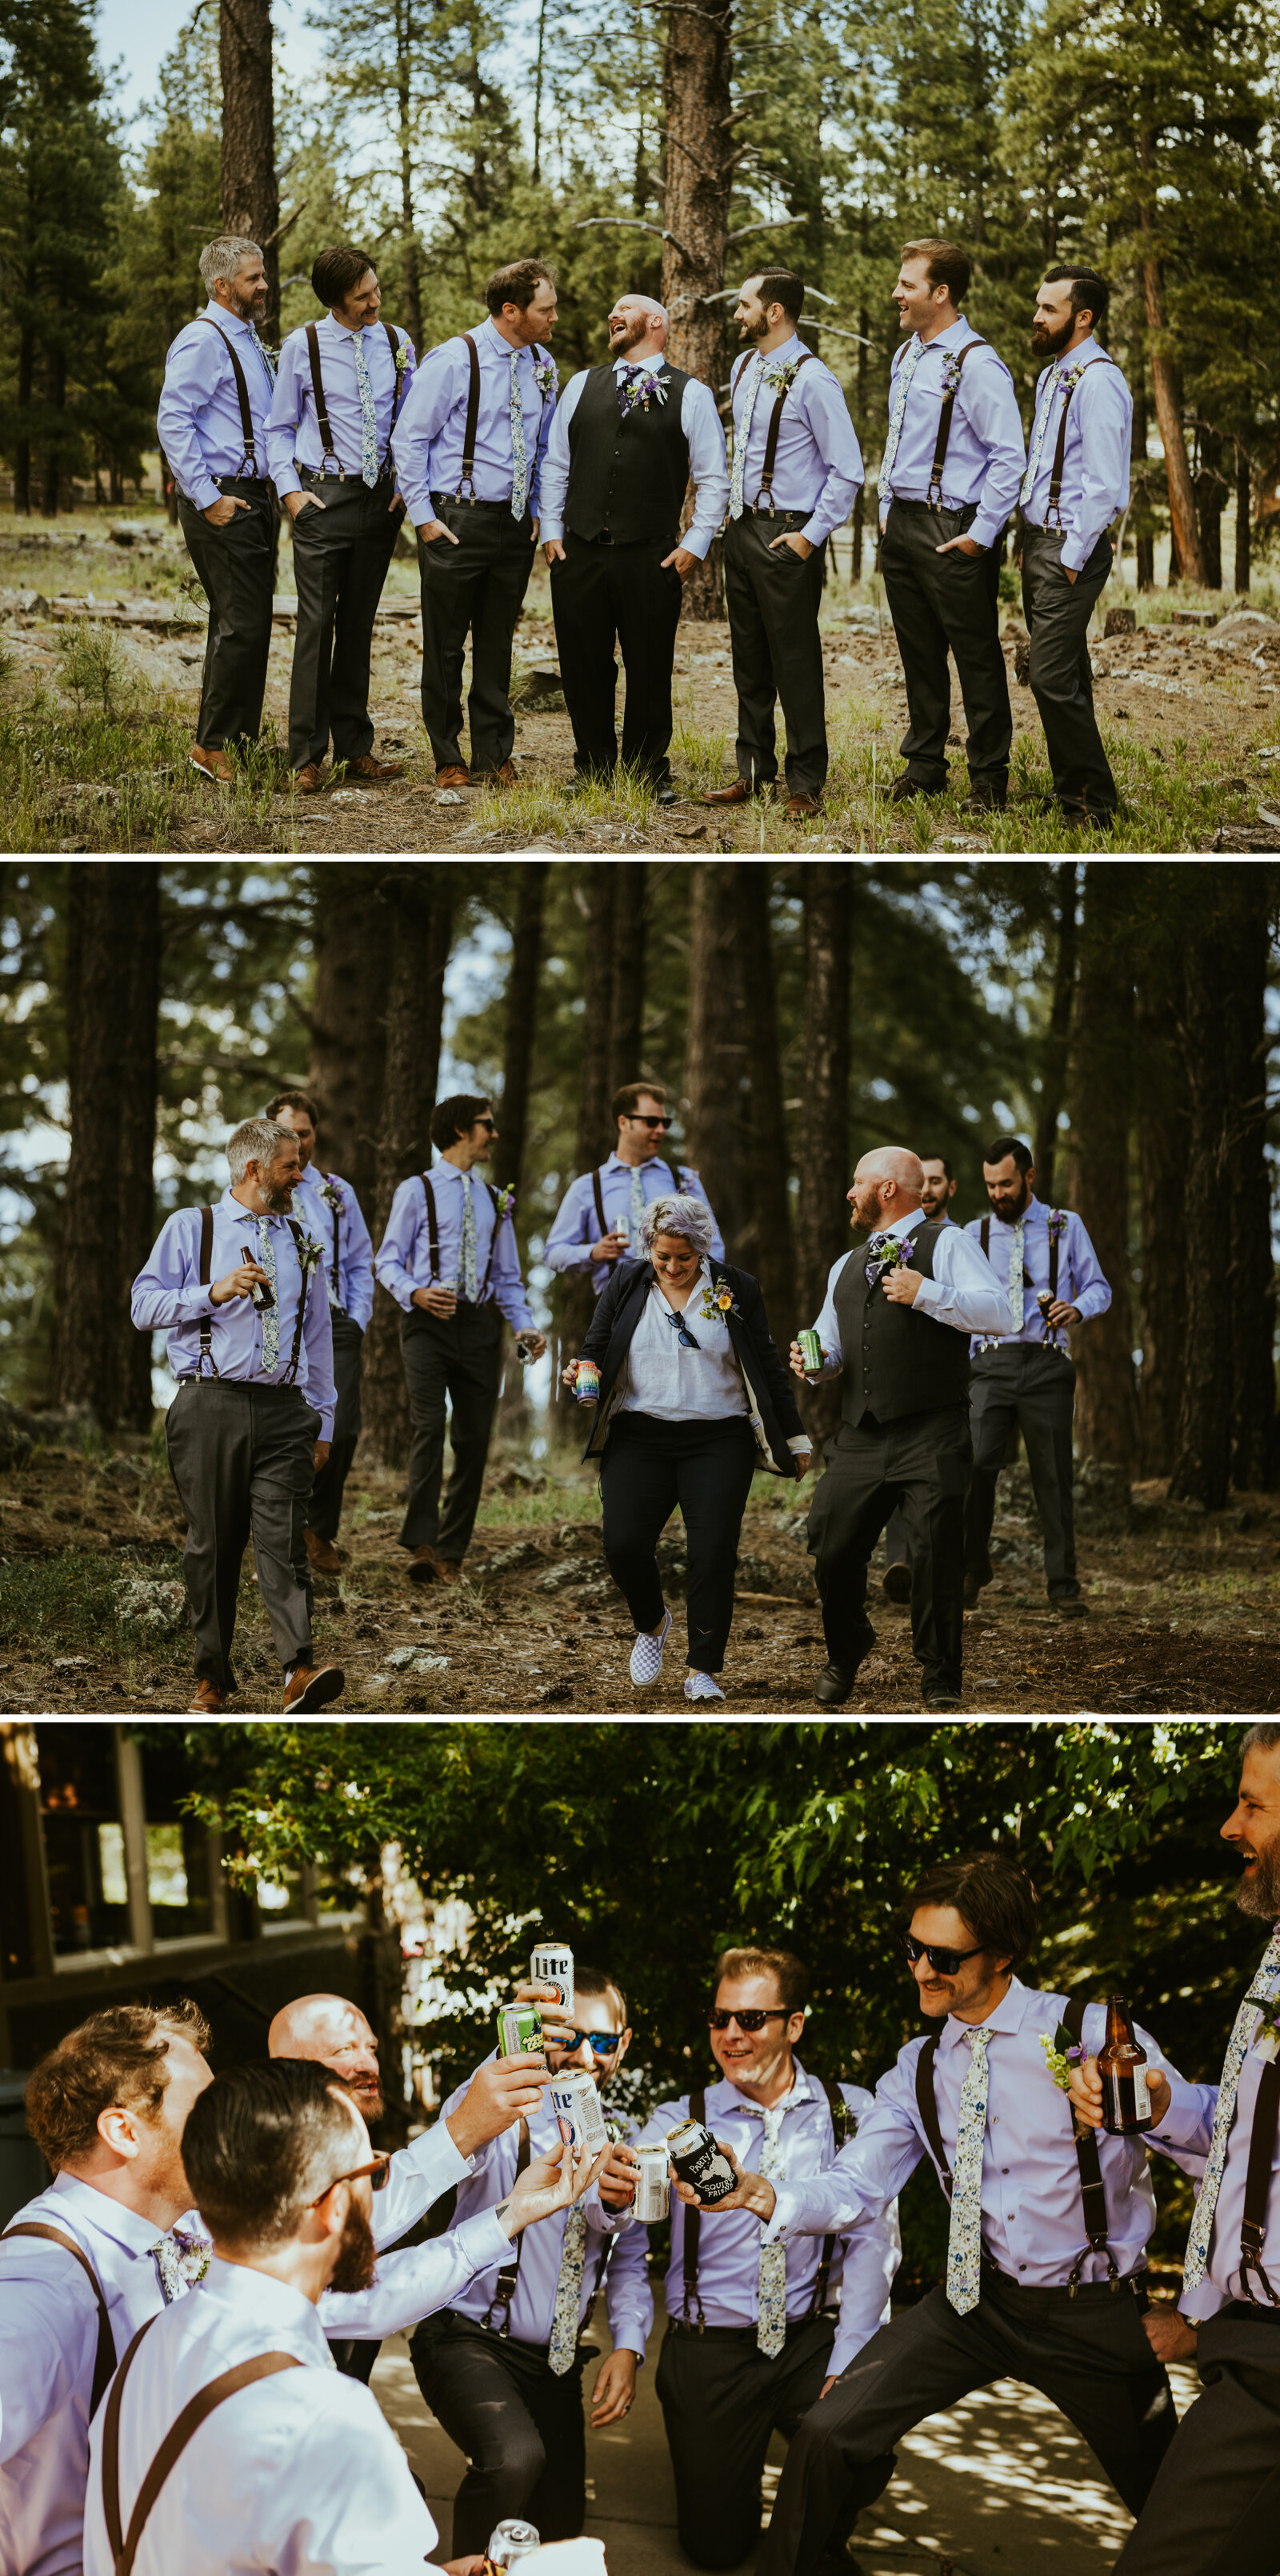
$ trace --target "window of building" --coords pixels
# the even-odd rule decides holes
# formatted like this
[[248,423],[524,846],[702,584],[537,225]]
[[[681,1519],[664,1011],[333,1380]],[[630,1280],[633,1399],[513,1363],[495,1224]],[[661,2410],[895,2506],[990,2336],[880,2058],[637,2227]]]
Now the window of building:
[[129,1938],[128,1897],[113,1732],[110,1728],[39,1725],[36,1730],[40,1785],[40,1812],[47,1860],[54,1951],[61,1956],[126,1944]]
[[210,1862],[207,1827],[182,1812],[182,1802],[192,1787],[192,1768],[182,1741],[182,1729],[168,1730],[164,1742],[145,1741],[142,1746],[147,1881],[153,1933],[156,1942],[205,1935],[211,1930]]

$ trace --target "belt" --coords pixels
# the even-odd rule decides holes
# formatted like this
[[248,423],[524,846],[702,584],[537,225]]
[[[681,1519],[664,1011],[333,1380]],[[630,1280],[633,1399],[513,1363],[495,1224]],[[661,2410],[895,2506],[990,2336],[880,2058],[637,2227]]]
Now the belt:
[[[503,510],[510,516],[512,495],[508,494],[504,499],[496,500],[473,499],[469,497],[458,506],[488,510]],[[455,500],[454,494],[433,493],[431,497],[435,513],[439,518],[445,507]]]
[[936,516],[939,510],[958,513],[966,509],[977,509],[977,501],[955,502],[944,497],[940,503],[931,503],[923,496],[911,496],[892,492],[889,496],[890,503],[912,509],[926,510]]
[[363,474],[329,474],[320,469],[314,469],[294,461],[300,480],[310,488],[323,489],[333,487],[353,486],[374,491],[383,482],[391,478],[389,469],[380,469],[376,484],[372,486],[365,485]]
[[[211,1385],[246,1394],[273,1397],[299,1397],[310,1403],[303,1390],[295,1384],[286,1385],[270,1381],[240,1381],[221,1374],[217,1379],[201,1377],[197,1371],[179,1372],[178,1384],[193,1383]],[[312,1410],[320,1409],[311,1405]]]
[[[702,2326],[681,2318],[669,2318],[667,2329],[669,2335],[690,2338],[702,2344],[717,2342],[756,2346],[758,2342],[758,2327],[755,2323],[738,2327]],[[835,2308],[824,2308],[817,2319],[811,2318],[806,2310],[786,2319],[786,2330],[788,2337],[812,2322],[835,2322],[839,2313]]]
[[998,2267],[984,2261],[982,2269],[982,2294],[999,2298],[1011,2294],[1015,2304],[1040,2303],[1047,2306],[1077,2309],[1083,2304],[1101,2304],[1117,2296],[1144,2297],[1147,2292],[1147,2274],[1145,2266],[1115,2283],[1108,2281],[1078,2284],[1073,2291],[1067,2284],[1024,2284]]

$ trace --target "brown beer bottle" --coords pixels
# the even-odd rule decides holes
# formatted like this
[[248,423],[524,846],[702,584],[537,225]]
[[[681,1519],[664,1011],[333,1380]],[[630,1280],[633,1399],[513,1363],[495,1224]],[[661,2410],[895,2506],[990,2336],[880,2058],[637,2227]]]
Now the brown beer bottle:
[[1103,2129],[1110,2134],[1128,2136],[1144,2134],[1154,2126],[1149,2097],[1146,2054],[1136,2040],[1131,2014],[1123,1996],[1116,1994],[1108,1997],[1106,2039],[1096,2061],[1103,2088]]

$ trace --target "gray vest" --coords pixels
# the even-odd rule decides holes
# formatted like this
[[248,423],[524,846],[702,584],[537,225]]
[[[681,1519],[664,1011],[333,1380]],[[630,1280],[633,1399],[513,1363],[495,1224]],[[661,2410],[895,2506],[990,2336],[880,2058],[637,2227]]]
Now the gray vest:
[[[869,1289],[866,1274],[867,1254],[864,1247],[847,1262],[837,1283],[834,1299],[843,1356],[843,1419],[855,1427],[868,1412],[881,1421],[967,1402],[969,1383],[969,1336],[909,1306],[888,1301],[879,1280]],[[909,1266],[932,1279],[933,1251],[943,1226],[930,1220],[910,1229],[914,1254]]]

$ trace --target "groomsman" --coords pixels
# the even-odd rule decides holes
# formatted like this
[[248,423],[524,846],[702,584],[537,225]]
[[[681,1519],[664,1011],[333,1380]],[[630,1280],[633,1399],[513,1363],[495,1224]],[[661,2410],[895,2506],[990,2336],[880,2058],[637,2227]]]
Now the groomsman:
[[[900,1505],[895,1507],[885,1531],[886,1565],[881,1581],[881,1591],[886,1599],[902,1603],[909,1601],[911,1593],[910,1547],[904,1513]],[[949,1162],[942,1156],[920,1157],[922,1175],[921,1204],[926,1217],[944,1226],[954,1223],[949,1211],[956,1187]]]
[[[399,484],[419,539],[423,633],[422,709],[441,788],[459,787],[484,778],[503,788],[515,784],[514,718],[509,699],[513,637],[530,576],[538,530],[539,484],[559,380],[547,347],[557,318],[555,274],[538,259],[523,259],[494,272],[485,289],[488,319],[432,351],[420,367],[397,425],[393,446]],[[472,667],[468,707],[470,767],[461,751],[463,650],[471,631]]]
[[[669,1128],[665,1088],[661,1084],[640,1082],[622,1085],[612,1103],[618,1133],[616,1149],[605,1164],[571,1182],[547,1237],[544,1259],[548,1267],[567,1276],[589,1272],[596,1296],[603,1291],[615,1266],[637,1258],[638,1227],[649,1199],[666,1194],[706,1197],[695,1168],[671,1164],[653,1149]],[[712,1258],[724,1259],[723,1241],[717,1228],[712,1245]]]
[[[971,1608],[993,1575],[988,1549],[998,1477],[1014,1424],[1021,1428],[1043,1534],[1048,1600],[1065,1615],[1081,1615],[1086,1608],[1076,1574],[1072,1492],[1075,1370],[1065,1344],[1066,1327],[1107,1312],[1112,1296],[1083,1223],[1073,1212],[1047,1209],[1034,1195],[1035,1173],[1029,1148],[1015,1136],[996,1138],[984,1155],[984,1179],[991,1213],[964,1228],[992,1265],[1007,1311],[998,1342],[977,1334],[971,1347],[970,1410],[973,1458],[965,1516],[965,1604]],[[1039,1292],[1050,1300],[1042,1312]]]
[[235,776],[231,750],[259,736],[270,645],[278,504],[269,476],[267,425],[274,389],[272,365],[254,327],[266,312],[267,280],[259,246],[236,236],[219,236],[200,253],[199,269],[210,298],[205,311],[182,329],[168,351],[156,423],[160,445],[177,487],[179,524],[210,608],[198,722],[190,758],[203,775],[226,786]]
[[291,518],[298,617],[290,690],[289,753],[298,793],[316,793],[332,727],[335,760],[353,777],[379,783],[402,775],[401,765],[376,760],[368,706],[373,622],[405,509],[391,467],[391,435],[416,358],[409,338],[379,318],[381,293],[373,264],[365,251],[343,243],[322,251],[311,270],[312,291],[328,313],[290,334],[282,346],[267,448],[276,489]]
[[231,1659],[241,1564],[251,1533],[261,1593],[284,1672],[283,1712],[294,1715],[316,1711],[342,1692],[344,1674],[335,1666],[314,1667],[304,1520],[313,1474],[327,1462],[335,1411],[330,1320],[320,1247],[290,1213],[302,1166],[295,1135],[270,1120],[252,1118],[238,1126],[227,1146],[231,1184],[213,1208],[183,1208],[168,1218],[132,1290],[132,1321],[140,1331],[168,1328],[168,1359],[180,1385],[165,1420],[169,1463],[188,1524],[183,1569],[196,1645],[197,1690],[191,1713],[221,1715],[236,1684]]
[[786,730],[786,816],[798,818],[818,812],[828,768],[823,666],[819,624],[827,539],[848,517],[865,476],[859,445],[838,379],[797,336],[805,289],[798,275],[772,269],[746,279],[733,316],[749,349],[732,376],[734,453],[724,554],[726,592],[739,711],[736,782],[701,799],[708,806],[736,806],[772,788],[777,774],[774,708],[781,701]]
[[308,1557],[314,1570],[333,1576],[341,1572],[341,1559],[336,1546],[345,1484],[361,1431],[360,1378],[363,1340],[373,1306],[374,1272],[371,1239],[352,1186],[334,1172],[320,1173],[312,1165],[319,1112],[300,1090],[278,1094],[262,1114],[295,1135],[303,1174],[294,1194],[298,1212],[323,1248],[325,1278],[330,1308],[337,1404],[328,1458],[314,1478],[304,1534]]
[[1039,292],[1032,335],[1033,352],[1052,361],[1039,378],[1034,425],[1022,488],[1022,596],[1030,639],[1030,682],[1045,733],[1056,796],[1066,821],[1107,829],[1116,811],[1117,791],[1094,714],[1087,625],[1112,570],[1111,524],[1129,502],[1132,398],[1123,374],[1095,337],[1106,324],[1110,290],[1095,270],[1061,265],[1048,271]]
[[[497,1129],[486,1097],[456,1094],[435,1105],[429,1136],[441,1155],[438,1165],[399,1184],[375,1263],[376,1276],[404,1311],[401,1340],[412,1427],[408,1503],[400,1535],[411,1582],[458,1580],[477,1512],[501,1372],[501,1318],[506,1317],[531,1359],[542,1356],[546,1338],[536,1331],[521,1275],[511,1208],[513,1194],[473,1178],[474,1166],[489,1160]],[[450,1403],[453,1467],[442,1518],[440,1510],[447,1394]]]
[[905,340],[894,361],[889,400],[889,426],[879,470],[880,567],[904,670],[910,724],[900,749],[909,766],[888,791],[897,800],[945,791],[950,711],[948,649],[954,654],[968,726],[969,814],[1000,808],[1006,803],[1012,724],[1005,665],[998,634],[999,541],[1016,502],[1026,460],[1017,396],[1007,367],[959,310],[972,275],[970,257],[954,243],[932,238],[906,244],[894,297]]
[[[668,313],[649,297],[629,293],[618,300],[608,318],[609,360],[570,379],[552,424],[544,476],[542,533],[549,566],[560,669],[575,738],[575,770],[580,783],[609,777],[617,766],[615,638],[620,647],[627,678],[621,764],[653,786],[659,805],[676,803],[668,756],[672,726],[672,675],[683,584],[716,535],[729,496],[725,441],[712,389],[667,362]],[[695,515],[683,535],[680,524],[689,478],[695,485]]]

